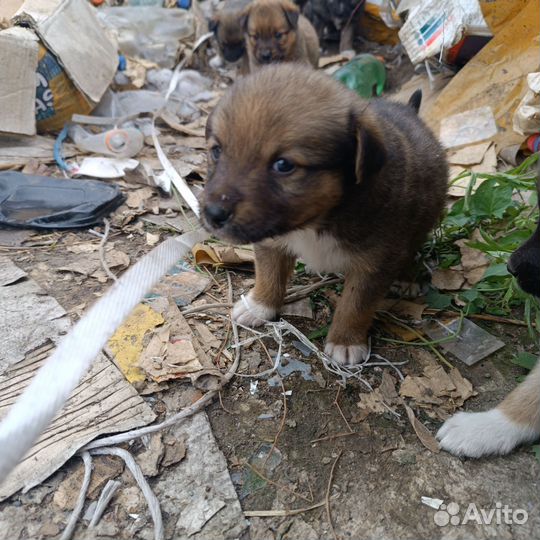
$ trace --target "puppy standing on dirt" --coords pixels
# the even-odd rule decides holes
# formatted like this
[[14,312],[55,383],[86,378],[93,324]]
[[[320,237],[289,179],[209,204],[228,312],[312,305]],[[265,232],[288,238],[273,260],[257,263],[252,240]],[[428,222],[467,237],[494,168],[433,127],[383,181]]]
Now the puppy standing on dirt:
[[[246,67],[247,61],[246,50],[242,23],[243,12],[249,3],[249,0],[226,0],[212,18],[209,22],[209,30],[214,33],[220,55],[226,62],[235,63],[245,59]],[[241,68],[247,72],[247,68]]]
[[233,310],[233,318],[243,325],[256,326],[275,317],[283,303],[287,281],[293,270],[296,258],[301,257],[308,267],[318,272],[341,272],[345,274],[345,285],[328,336],[325,352],[340,364],[356,364],[368,355],[368,331],[378,302],[385,294],[393,281],[408,264],[441,214],[447,189],[447,165],[441,147],[412,107],[382,100],[365,101],[324,74],[299,65],[285,64],[267,67],[237,82],[218,104],[208,121],[209,172],[201,203],[207,228],[223,239],[240,243],[255,242],[256,286],[246,298],[238,301]]
[[[485,412],[459,412],[446,421],[437,434],[441,448],[457,455],[471,457],[479,457],[492,454],[506,454],[522,443],[531,442],[540,438],[540,360],[525,381],[507,396],[497,407]],[[533,236],[512,254],[509,260],[508,269],[516,278],[521,288],[526,292],[540,298],[540,222]],[[540,170],[536,188],[540,195]]]
[[319,57],[319,42],[317,34],[310,22],[300,14],[298,6],[289,0],[254,0],[245,11],[244,25],[246,44],[248,55],[250,73],[265,64],[284,62],[297,62],[308,63],[317,69]]

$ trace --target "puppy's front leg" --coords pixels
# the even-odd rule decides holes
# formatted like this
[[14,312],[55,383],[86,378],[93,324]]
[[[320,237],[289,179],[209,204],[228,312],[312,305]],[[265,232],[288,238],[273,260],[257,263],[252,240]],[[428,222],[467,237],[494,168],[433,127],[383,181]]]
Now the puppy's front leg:
[[376,303],[384,293],[384,286],[374,276],[357,271],[346,275],[344,288],[335,312],[325,348],[325,353],[330,356],[338,363],[344,365],[353,365],[365,360],[368,354],[368,331],[371,325],[376,308]]
[[275,318],[283,303],[288,279],[294,268],[295,257],[289,254],[279,247],[258,244],[254,246],[255,258],[255,287],[247,296],[236,302],[232,312],[232,317],[236,322],[246,326],[255,327]]

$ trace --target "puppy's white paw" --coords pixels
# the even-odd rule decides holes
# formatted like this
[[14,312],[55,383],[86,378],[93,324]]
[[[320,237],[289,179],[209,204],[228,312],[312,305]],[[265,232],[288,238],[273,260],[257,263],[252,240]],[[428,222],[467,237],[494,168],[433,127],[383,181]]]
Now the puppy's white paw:
[[369,350],[368,346],[363,344],[346,346],[328,342],[325,347],[324,353],[331,357],[332,357],[335,362],[341,365],[354,365],[366,360],[369,354]]
[[518,424],[514,422],[498,409],[494,409],[480,413],[459,412],[446,421],[439,430],[436,436],[440,443],[441,448],[455,455],[478,458],[485,455],[506,454],[522,443],[535,440],[539,435],[537,431],[529,427]]
[[232,319],[239,324],[250,327],[254,327],[263,325],[266,322],[273,319],[278,314],[276,310],[254,300],[251,293],[236,302],[232,311]]

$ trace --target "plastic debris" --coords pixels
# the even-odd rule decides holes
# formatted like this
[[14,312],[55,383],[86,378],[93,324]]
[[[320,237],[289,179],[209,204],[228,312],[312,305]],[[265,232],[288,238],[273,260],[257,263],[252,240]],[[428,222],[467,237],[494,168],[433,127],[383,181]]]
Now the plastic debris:
[[357,56],[336,71],[332,76],[347,87],[357,93],[362,97],[368,99],[374,96],[381,96],[386,82],[386,70],[383,62],[371,54],[362,54]]
[[431,321],[424,325],[424,332],[433,340],[439,340],[453,336],[456,336],[453,340],[440,343],[441,348],[451,353],[467,365],[471,366],[503,347],[505,343],[496,338],[468,319],[463,319],[461,323],[461,330],[457,336],[456,334],[461,321],[457,318],[446,322],[438,321]]
[[59,179],[50,177],[27,175],[17,172],[8,171],[0,173],[0,224],[21,228],[60,229],[90,227],[101,223],[102,219],[122,204],[126,198],[117,187],[93,180],[79,180]]

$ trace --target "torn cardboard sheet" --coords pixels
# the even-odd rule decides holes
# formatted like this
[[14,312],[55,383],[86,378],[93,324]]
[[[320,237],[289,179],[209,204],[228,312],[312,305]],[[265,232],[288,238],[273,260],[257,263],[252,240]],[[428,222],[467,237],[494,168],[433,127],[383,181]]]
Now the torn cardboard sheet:
[[169,433],[177,439],[184,439],[187,450],[186,457],[177,465],[155,479],[153,489],[160,502],[162,511],[170,515],[179,515],[171,535],[175,538],[188,538],[192,540],[207,540],[211,539],[234,540],[241,537],[248,525],[245,519],[227,468],[227,463],[214,438],[206,413],[201,412],[188,419],[180,425],[172,427]]
[[[102,434],[125,431],[148,424],[155,419],[155,415],[139,396],[132,386],[127,383],[118,369],[105,356],[100,356],[74,391],[63,409],[34,445],[25,459],[21,462],[0,487],[0,500],[5,499],[22,488],[27,490],[43,481],[60,467],[82,446]],[[32,279],[13,282],[0,288],[0,367],[0,417],[4,416],[29,383],[37,370],[51,354],[55,343],[69,330],[70,322],[63,308],[51,297],[46,295]],[[17,275],[12,266],[3,259],[2,264],[13,277]],[[39,395],[35,401],[39,405]]]
[[[198,388],[205,390],[212,390],[218,388],[222,379],[222,374],[214,365],[178,308],[174,301],[163,298],[157,298],[151,301],[152,307],[161,314],[166,322],[164,326],[153,333],[139,360],[139,367],[146,372],[147,376],[155,382],[161,383],[170,380],[188,378]],[[198,334],[204,338],[206,334]]]
[[2,68],[2,75],[0,79],[0,101],[2,110],[0,116],[0,132],[17,133],[32,135],[36,133],[35,122],[34,102],[36,93],[36,71],[38,63],[38,40],[34,33],[27,29],[16,27],[0,31],[0,64]]
[[[30,0],[24,3],[14,18],[14,22],[27,24],[34,29],[43,42],[57,57],[73,82],[91,102],[97,105],[113,78],[118,66],[117,46],[101,25],[91,4],[84,0]],[[84,59],[80,53],[84,51]]]
[[446,148],[456,148],[472,144],[486,140],[491,140],[497,133],[497,127],[491,107],[487,106],[469,110],[445,117],[441,120],[440,137],[441,144]]
[[70,322],[63,308],[51,297],[43,294],[42,290],[35,281],[28,279],[22,279],[26,274],[15,265],[6,257],[0,257],[0,271],[3,286],[0,287],[0,375],[4,374],[8,367],[23,359],[27,351],[33,350],[42,345],[50,339],[56,340],[59,335],[66,333],[70,326]]

